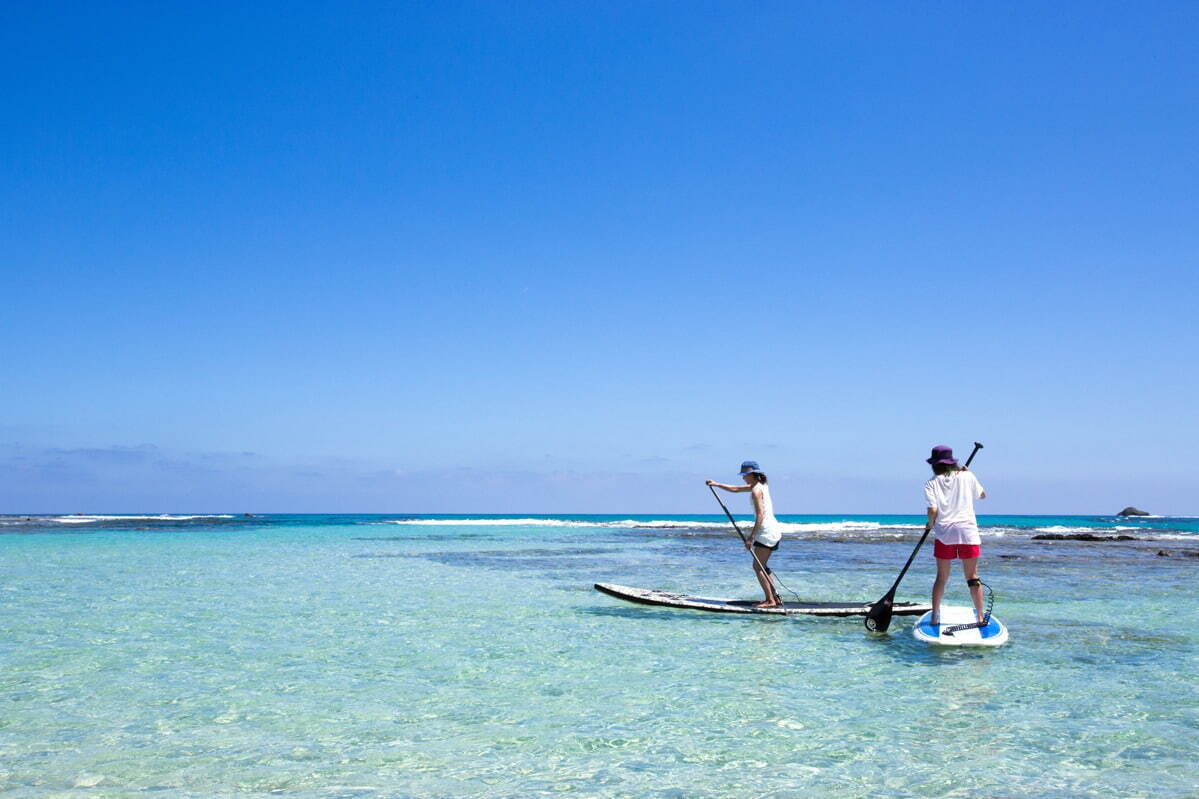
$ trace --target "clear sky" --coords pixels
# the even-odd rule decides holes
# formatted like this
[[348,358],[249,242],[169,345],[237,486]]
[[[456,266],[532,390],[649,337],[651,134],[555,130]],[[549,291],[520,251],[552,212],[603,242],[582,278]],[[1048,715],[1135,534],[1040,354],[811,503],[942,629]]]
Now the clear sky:
[[1199,323],[1199,3],[564,2],[23,4],[7,7],[0,29],[0,380],[0,511],[695,512],[716,510],[702,478],[734,478],[739,461],[755,457],[772,477],[779,513],[918,512],[928,448],[986,443],[975,469],[991,492],[989,512],[1111,513],[1130,503],[1158,513],[1199,514]]

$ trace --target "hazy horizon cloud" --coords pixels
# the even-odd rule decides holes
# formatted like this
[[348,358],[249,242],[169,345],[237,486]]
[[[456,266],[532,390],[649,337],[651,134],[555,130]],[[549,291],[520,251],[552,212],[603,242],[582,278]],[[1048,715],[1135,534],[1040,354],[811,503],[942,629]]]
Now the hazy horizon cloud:
[[[151,444],[106,447],[40,448],[8,444],[0,457],[0,513],[243,512],[276,513],[720,513],[702,481],[707,477],[735,483],[732,468],[708,473],[671,469],[639,470],[671,464],[665,459],[645,458],[629,470],[489,469],[466,465],[430,469],[343,458],[291,461],[249,452],[173,452]],[[1128,483],[1105,481],[1099,484],[1066,478],[1050,485],[1034,478],[979,472],[992,496],[979,509],[988,514],[1113,514],[1130,503],[1164,514],[1188,511],[1170,504],[1171,493],[1182,487],[1157,480]],[[779,514],[919,514],[923,469],[913,467],[909,478],[864,476],[855,469],[823,471],[780,468],[771,476]],[[745,497],[724,497],[737,514],[750,513]],[[1109,493],[1110,501],[1090,500],[1096,489]]]

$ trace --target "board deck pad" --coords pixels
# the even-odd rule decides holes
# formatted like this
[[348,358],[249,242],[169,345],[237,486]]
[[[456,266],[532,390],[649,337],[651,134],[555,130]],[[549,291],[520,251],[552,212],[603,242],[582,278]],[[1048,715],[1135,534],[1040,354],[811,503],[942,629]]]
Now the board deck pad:
[[931,623],[931,610],[923,615],[916,623],[913,629],[913,634],[916,639],[931,644],[946,646],[1000,646],[1008,640],[1008,629],[993,615],[985,627],[958,631],[948,636],[945,631],[956,625],[977,623],[977,619],[973,607],[949,606],[942,605],[940,615],[940,626],[934,627]]
[[[746,600],[693,596],[649,589],[642,589],[606,583],[595,583],[595,589],[623,600],[651,605],[700,610],[714,612],[771,615],[805,615],[839,617],[864,616],[868,614],[873,602],[786,602],[783,608],[754,608],[755,604],[762,600]],[[924,603],[894,603],[893,615],[918,615],[931,610],[931,605]]]

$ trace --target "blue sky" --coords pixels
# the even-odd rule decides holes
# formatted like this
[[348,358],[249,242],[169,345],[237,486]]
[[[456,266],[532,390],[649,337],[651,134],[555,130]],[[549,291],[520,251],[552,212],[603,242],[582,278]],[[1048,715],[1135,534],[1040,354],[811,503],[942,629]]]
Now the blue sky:
[[976,469],[992,491],[991,512],[1112,512],[1133,503],[1159,513],[1199,514],[1196,302],[1199,297],[1199,53],[1196,3],[997,4],[785,3],[295,3],[43,4],[8,10],[0,34],[0,251],[4,308],[0,330],[0,511],[710,512],[703,477],[731,477],[742,458],[757,458],[772,475],[779,512],[918,512],[928,447],[986,442]]

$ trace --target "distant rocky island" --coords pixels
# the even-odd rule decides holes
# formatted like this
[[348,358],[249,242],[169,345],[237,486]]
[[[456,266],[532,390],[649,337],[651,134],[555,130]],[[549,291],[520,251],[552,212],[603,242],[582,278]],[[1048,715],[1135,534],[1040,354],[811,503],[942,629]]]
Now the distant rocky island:
[[1121,516],[1148,516],[1153,515],[1148,512],[1137,508],[1134,506],[1127,506],[1116,515]]

